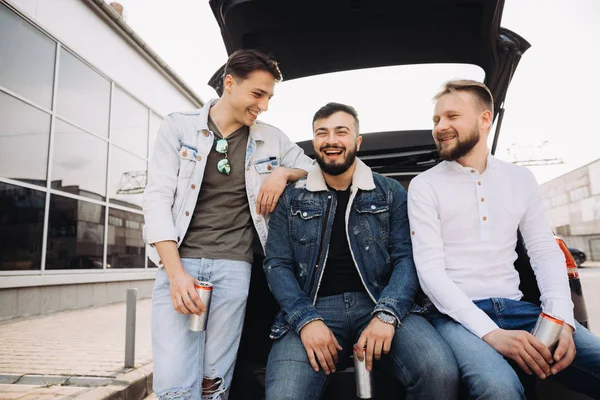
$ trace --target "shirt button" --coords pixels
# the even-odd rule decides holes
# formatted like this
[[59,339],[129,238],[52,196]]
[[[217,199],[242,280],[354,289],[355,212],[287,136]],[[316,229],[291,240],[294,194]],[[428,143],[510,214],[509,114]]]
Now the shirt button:
[[305,217],[308,215],[307,212],[304,212],[303,215]]
[[201,161],[202,157],[203,156],[199,155],[196,157],[198,161]]
[[272,170],[272,168],[271,164],[268,164],[266,168],[268,169],[266,170]]
[[376,206],[375,205],[371,205],[371,209],[374,210],[376,209]]
[[415,231],[412,231],[411,234],[414,235],[415,235]]
[[485,215],[483,218],[483,221],[486,221],[487,219],[487,218]]
[[206,138],[207,137],[209,136],[209,132],[205,130],[204,132],[203,130],[203,134]]
[[189,213],[187,210],[185,213],[186,218],[188,215],[189,217]]
[[477,183],[480,187],[482,183],[481,182],[481,181],[478,181]]
[[185,157],[187,156],[187,152],[185,149],[182,153],[182,156]]
[[193,185],[192,183],[191,188],[193,191],[196,187],[196,185],[194,184]]
[[484,198],[481,198],[481,202],[484,202]]
[[471,173],[475,173],[475,170],[473,169],[472,168]]

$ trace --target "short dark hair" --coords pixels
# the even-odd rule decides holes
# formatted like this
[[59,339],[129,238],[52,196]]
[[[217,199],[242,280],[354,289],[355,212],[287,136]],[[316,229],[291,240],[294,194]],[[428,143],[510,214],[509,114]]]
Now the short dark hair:
[[329,117],[337,112],[344,112],[350,115],[354,118],[355,122],[356,132],[358,136],[359,132],[359,121],[357,111],[351,106],[339,103],[331,102],[320,108],[314,115],[312,123],[314,124],[316,120]]
[[480,82],[472,80],[454,80],[446,83],[442,90],[434,97],[434,100],[439,100],[442,96],[453,92],[460,91],[471,93],[476,99],[483,110],[490,110],[493,116],[494,103],[492,94],[488,87],[484,84]]
[[277,63],[267,55],[255,49],[242,49],[234,52],[228,59],[224,69],[223,78],[231,74],[234,78],[244,80],[253,72],[259,70],[270,73],[278,83],[282,80],[282,75]]

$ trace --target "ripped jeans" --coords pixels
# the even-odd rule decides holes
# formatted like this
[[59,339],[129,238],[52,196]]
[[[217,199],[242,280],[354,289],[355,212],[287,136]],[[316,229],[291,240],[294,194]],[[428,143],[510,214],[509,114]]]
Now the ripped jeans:
[[[154,368],[153,388],[159,400],[197,399],[226,400],[232,377],[243,325],[251,272],[251,263],[239,261],[183,258],[181,262],[188,273],[199,280],[210,281],[214,284],[206,332],[194,332],[189,330],[189,315],[183,315],[174,310],[170,294],[170,285],[165,269],[161,268],[157,271],[152,300],[152,341]],[[216,380],[209,393],[202,394],[202,382],[204,378]]]

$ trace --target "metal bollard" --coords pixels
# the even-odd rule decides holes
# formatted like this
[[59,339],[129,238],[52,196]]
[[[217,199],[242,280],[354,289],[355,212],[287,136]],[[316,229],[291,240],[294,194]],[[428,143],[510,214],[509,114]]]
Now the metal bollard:
[[135,340],[136,318],[136,309],[137,291],[136,287],[131,289],[127,289],[127,298],[126,305],[127,309],[126,314],[125,346],[125,360],[124,364],[125,368],[133,368],[135,363]]

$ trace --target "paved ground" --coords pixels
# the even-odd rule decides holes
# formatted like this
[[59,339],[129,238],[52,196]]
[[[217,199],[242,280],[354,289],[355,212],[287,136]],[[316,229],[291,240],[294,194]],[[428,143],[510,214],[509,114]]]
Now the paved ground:
[[[125,325],[126,311],[125,302],[102,307],[63,312],[52,315],[5,322],[0,324],[0,399],[50,399],[81,396],[89,397],[92,388],[109,384],[125,385],[122,376],[133,369],[124,369]],[[150,299],[138,300],[137,309],[135,366],[134,370],[151,363],[150,322]]]
[[[51,399],[82,399],[90,400],[115,398],[118,391],[134,385],[146,385],[146,393],[151,380],[140,381],[140,377],[149,376],[151,372],[150,313],[150,299],[138,300],[136,330],[136,369],[123,369],[125,334],[125,303],[95,308],[58,313],[53,315],[0,323],[0,399],[40,400]],[[600,263],[589,263],[579,270],[592,331],[600,336]],[[147,399],[156,399],[152,394]]]

